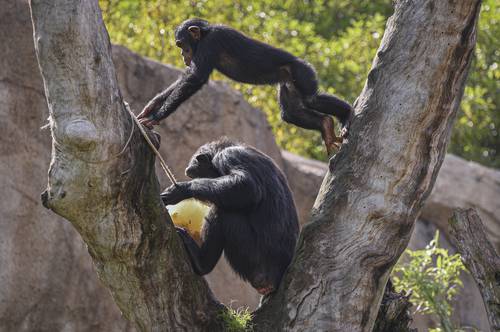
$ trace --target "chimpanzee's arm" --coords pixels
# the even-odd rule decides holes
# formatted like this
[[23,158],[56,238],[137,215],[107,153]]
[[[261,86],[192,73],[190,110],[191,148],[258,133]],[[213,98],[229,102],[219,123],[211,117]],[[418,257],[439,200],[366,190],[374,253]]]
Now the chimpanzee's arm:
[[188,99],[202,87],[208,80],[213,68],[212,60],[207,59],[203,60],[198,60],[197,63],[192,62],[192,67],[188,68],[181,78],[171,85],[168,89],[164,91],[166,98],[160,110],[151,116],[152,119],[158,121],[167,117],[177,109],[182,103]]
[[180,77],[178,80],[173,83],[166,89],[158,94],[151,100],[148,103],[144,108],[142,112],[138,115],[138,119],[139,118],[147,117],[150,113],[155,111],[159,109],[163,104],[167,98],[178,84],[180,80]]
[[252,177],[247,172],[237,170],[228,175],[213,179],[207,178],[195,179],[190,182],[189,190],[194,198],[204,201],[209,201],[220,207],[234,209],[246,208],[251,207],[261,201],[262,197],[262,193],[258,185]]
[[167,205],[175,204],[185,199],[193,197],[200,200],[212,202],[215,205],[227,209],[242,209],[251,207],[260,202],[262,198],[262,192],[255,180],[245,171],[237,170],[228,175],[222,176],[218,178],[202,178],[184,182],[180,182],[170,187],[161,195],[164,203]]
[[197,244],[187,231],[182,228],[176,227],[177,232],[181,238],[189,255],[193,269],[199,275],[204,275],[210,272],[214,268],[222,253],[224,246],[224,241],[223,224],[222,216],[214,215],[209,215],[205,220],[204,226],[203,241],[201,247]]

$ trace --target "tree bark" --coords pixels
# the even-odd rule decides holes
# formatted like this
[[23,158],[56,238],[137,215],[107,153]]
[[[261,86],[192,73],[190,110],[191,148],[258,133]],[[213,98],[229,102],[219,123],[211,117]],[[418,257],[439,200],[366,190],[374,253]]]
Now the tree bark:
[[500,331],[500,258],[492,244],[488,241],[484,227],[477,213],[474,209],[466,209],[468,210],[457,209],[450,221],[450,233],[452,242],[458,250],[467,268],[474,278],[482,295],[491,329],[493,331]]
[[329,163],[329,171],[324,180],[312,211],[311,221],[302,231],[295,257],[276,295],[257,311],[255,320],[258,330],[315,331],[372,331],[389,272],[407,245],[417,216],[432,187],[444,157],[452,126],[462,94],[475,43],[476,26],[480,5],[480,0],[448,1],[414,0],[396,1],[394,14],[390,19],[363,91],[355,103],[355,117],[351,127],[349,140]]
[[[116,79],[108,35],[105,29],[97,1],[62,0],[54,1],[31,0],[30,4],[34,31],[35,46],[50,113],[50,124],[53,140],[53,150],[47,191],[43,195],[44,205],[71,222],[87,244],[100,278],[109,289],[123,314],[143,331],[184,331],[213,330],[218,323],[219,304],[215,301],[205,281],[193,273],[183,247],[177,236],[172,223],[159,197],[160,189],[154,170],[154,157],[124,106]],[[157,137],[151,136],[157,143]]]
[[[302,231],[295,257],[277,293],[270,297],[256,313],[254,321],[256,331],[371,331],[390,271],[407,244],[417,215],[434,182],[444,156],[452,125],[460,100],[475,41],[475,28],[481,0],[444,1],[416,0],[399,0],[396,5],[364,88],[355,105],[356,116],[353,121],[349,140],[332,160],[312,212],[312,221]],[[97,1],[61,0],[53,1],[31,0],[31,6],[36,50],[49,107],[53,146],[48,187],[43,197],[45,205],[71,222],[87,244],[101,279],[108,288],[125,316],[144,331],[222,330],[218,314],[221,309],[203,279],[193,274],[185,253],[159,197],[159,187],[153,168],[154,158],[124,107],[111,61],[109,39],[103,24]]]
[[410,327],[413,320],[410,311],[412,305],[410,301],[409,302],[410,295],[407,295],[403,292],[396,292],[390,280],[389,280],[386,286],[378,313],[373,330],[373,332],[386,332],[390,331],[405,332],[417,332],[417,330]]

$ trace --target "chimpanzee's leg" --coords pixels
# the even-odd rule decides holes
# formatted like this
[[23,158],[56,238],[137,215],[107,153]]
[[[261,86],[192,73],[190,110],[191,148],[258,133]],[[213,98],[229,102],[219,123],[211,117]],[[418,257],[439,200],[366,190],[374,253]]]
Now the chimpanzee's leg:
[[352,112],[352,108],[348,103],[336,97],[336,96],[324,93],[318,93],[318,82],[313,68],[307,63],[303,61],[297,61],[290,65],[289,69],[291,77],[290,81],[296,88],[302,97],[303,104],[307,107],[312,109],[320,113],[337,117],[340,121],[342,125],[343,136],[347,134],[348,126],[349,128]]
[[297,94],[297,92],[289,89],[286,83],[281,83],[279,86],[278,97],[281,110],[281,116],[284,121],[298,126],[305,129],[322,131],[322,126],[325,116],[321,115],[313,110],[307,108],[303,105],[301,96]]
[[283,272],[282,256],[279,251],[278,244],[266,242],[266,230],[262,228],[256,229],[254,227],[261,227],[250,217],[243,214],[233,212],[225,214],[224,232],[226,239],[225,243],[224,254],[228,262],[235,272],[245,280],[249,281],[254,288],[262,295],[268,294],[277,288]]
[[320,93],[315,95],[304,98],[304,103],[309,107],[321,113],[335,116],[339,119],[343,126],[345,126],[349,119],[352,109],[350,105],[346,102],[340,99],[333,95],[322,93]]
[[279,87],[279,102],[281,110],[281,116],[284,121],[306,129],[310,129],[320,131],[327,150],[328,155],[332,153],[334,149],[338,149],[342,139],[336,137],[334,130],[334,123],[332,118],[318,113],[314,110],[304,106],[303,104],[301,95],[295,89],[291,90],[288,88],[287,83],[281,83]]
[[193,269],[197,274],[202,275],[209,273],[213,269],[220,257],[224,248],[225,242],[224,232],[223,228],[224,216],[219,213],[216,208],[212,208],[205,220],[203,225],[202,236],[202,243],[201,248],[183,228],[176,228],[178,233],[182,240],[190,257]]

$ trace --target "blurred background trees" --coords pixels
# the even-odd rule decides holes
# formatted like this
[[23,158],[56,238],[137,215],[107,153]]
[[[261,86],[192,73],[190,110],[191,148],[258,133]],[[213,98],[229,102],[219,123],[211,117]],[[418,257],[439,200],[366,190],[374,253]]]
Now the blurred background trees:
[[[330,1],[318,0],[283,0],[197,1],[177,0],[171,1],[99,0],[112,41],[153,59],[178,66],[183,67],[179,49],[175,46],[173,32],[175,26],[189,17],[201,17],[211,22],[229,25],[255,38],[284,49],[312,63],[317,70],[322,90],[334,93],[352,103],[361,91],[373,58],[382,37],[387,17],[392,14],[392,3],[386,0],[362,0],[354,2],[343,0]],[[460,111],[453,133],[449,151],[463,157],[493,167],[500,168],[500,141],[499,137],[500,115],[500,70],[499,66],[500,44],[500,4],[494,0],[484,0],[481,12],[477,46]],[[304,156],[322,160],[326,158],[319,134],[284,123],[280,118],[275,87],[259,87],[232,82],[216,72],[211,79],[226,80],[243,94],[251,104],[265,112],[272,127],[278,143],[283,148]]]

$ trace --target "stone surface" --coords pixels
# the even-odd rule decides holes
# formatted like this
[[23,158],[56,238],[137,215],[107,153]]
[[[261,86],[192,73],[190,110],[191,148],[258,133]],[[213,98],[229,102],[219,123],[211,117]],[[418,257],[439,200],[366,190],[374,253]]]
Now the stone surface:
[[51,146],[51,141],[47,130],[40,129],[46,122],[48,114],[42,82],[34,52],[32,32],[28,1],[17,1],[1,0],[0,5],[0,51],[0,129],[2,133],[0,142],[0,331],[130,331],[130,324],[121,317],[107,290],[100,285],[85,247],[79,236],[70,224],[42,207],[39,196],[46,185]]
[[[444,231],[447,230],[448,221],[455,207],[465,208],[472,207],[477,209],[483,223],[488,231],[489,239],[499,249],[500,243],[500,171],[482,166],[476,163],[467,161],[454,155],[448,154],[444,161],[433,190],[426,203],[419,218],[430,221]],[[295,155],[286,151],[282,151],[284,166],[300,212],[301,224],[307,220],[308,212],[311,209],[327,168],[327,164]]]
[[327,167],[326,163],[305,158],[286,151],[282,151],[282,154],[284,162],[284,167],[290,186],[292,190],[298,211],[299,220],[301,225],[302,225],[309,221],[310,212],[326,172]]
[[421,218],[432,221],[441,229],[447,229],[448,225],[448,221],[452,214],[454,208],[464,208],[474,207],[477,211],[488,233],[490,241],[493,243],[497,250],[500,250],[500,171],[485,167],[473,162],[468,162],[454,155],[447,155],[441,171],[437,179],[436,184],[421,214]]

